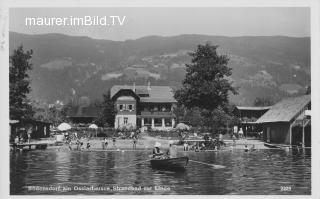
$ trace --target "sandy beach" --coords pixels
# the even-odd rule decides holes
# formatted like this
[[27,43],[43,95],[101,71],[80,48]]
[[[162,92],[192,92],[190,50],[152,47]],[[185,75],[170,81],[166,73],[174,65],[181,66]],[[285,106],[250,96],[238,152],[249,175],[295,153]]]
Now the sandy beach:
[[[82,139],[83,145],[81,150],[86,150],[87,143],[90,143],[90,149],[88,150],[95,151],[99,151],[103,150],[110,151],[129,150],[149,150],[153,148],[156,142],[161,143],[161,148],[166,149],[169,147],[169,141],[172,141],[177,144],[179,140],[147,136],[143,136],[142,138],[138,139],[136,145],[135,149],[133,147],[133,139],[116,139],[116,141],[114,144],[112,139],[108,139],[108,145],[103,149],[104,142],[103,138]],[[233,141],[230,139],[223,139],[227,146],[221,150],[244,149],[246,144],[249,148],[254,145],[255,149],[270,149],[265,146],[263,141],[255,139],[248,139],[242,139],[236,140],[236,144],[237,145],[233,146]],[[62,145],[58,146],[55,145],[55,141],[52,137],[50,140],[46,140],[36,141],[38,142],[49,143],[48,149],[69,150],[69,145],[64,143]],[[77,146],[75,141],[72,141],[71,148],[72,150],[76,150]],[[183,151],[183,145],[176,145],[177,149]]]

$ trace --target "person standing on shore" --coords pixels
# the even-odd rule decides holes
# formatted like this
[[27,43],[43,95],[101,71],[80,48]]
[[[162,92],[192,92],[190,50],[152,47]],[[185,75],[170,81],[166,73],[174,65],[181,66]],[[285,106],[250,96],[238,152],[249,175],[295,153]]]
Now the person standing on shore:
[[107,137],[105,137],[104,140],[104,149],[107,149],[108,144]]
[[80,140],[78,138],[76,141],[76,149],[79,150],[80,150]]
[[184,144],[184,151],[188,151],[188,143],[186,141]]
[[113,141],[113,145],[115,148],[116,144],[116,137],[114,135],[112,139]]
[[234,148],[236,145],[236,138],[235,134],[232,135],[233,144]]
[[89,150],[91,146],[89,142],[87,142],[87,147],[86,145],[87,150]]
[[133,149],[136,149],[137,137],[135,136],[133,136]]
[[16,136],[14,140],[15,145],[16,144],[19,144],[19,136]]
[[243,139],[244,135],[242,128],[241,127],[238,133],[239,134],[239,138]]
[[29,127],[28,132],[27,130],[28,143],[30,143],[32,130],[32,127]]

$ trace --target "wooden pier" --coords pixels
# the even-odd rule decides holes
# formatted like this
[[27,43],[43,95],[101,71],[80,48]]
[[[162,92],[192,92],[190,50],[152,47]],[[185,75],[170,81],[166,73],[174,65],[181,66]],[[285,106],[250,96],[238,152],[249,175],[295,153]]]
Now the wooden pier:
[[17,144],[10,144],[10,148],[11,146],[14,150],[17,149],[22,150],[26,148],[30,150],[33,149],[46,149],[48,147],[48,143],[19,143]]

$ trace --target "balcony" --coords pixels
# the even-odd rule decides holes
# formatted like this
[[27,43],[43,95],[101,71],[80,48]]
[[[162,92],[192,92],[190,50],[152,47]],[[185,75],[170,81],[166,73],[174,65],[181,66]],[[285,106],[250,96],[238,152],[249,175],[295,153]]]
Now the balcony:
[[141,116],[171,116],[174,114],[170,111],[141,111]]

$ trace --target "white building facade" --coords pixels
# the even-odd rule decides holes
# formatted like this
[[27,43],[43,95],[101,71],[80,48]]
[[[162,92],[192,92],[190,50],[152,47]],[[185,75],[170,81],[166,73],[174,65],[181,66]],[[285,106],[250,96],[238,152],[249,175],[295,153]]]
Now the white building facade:
[[169,130],[175,127],[176,123],[175,115],[173,113],[174,106],[176,105],[176,101],[173,96],[173,93],[171,88],[167,86],[131,86],[117,85],[112,87],[111,92],[111,98],[114,100],[117,112],[115,119],[115,128],[139,128],[157,130]]

